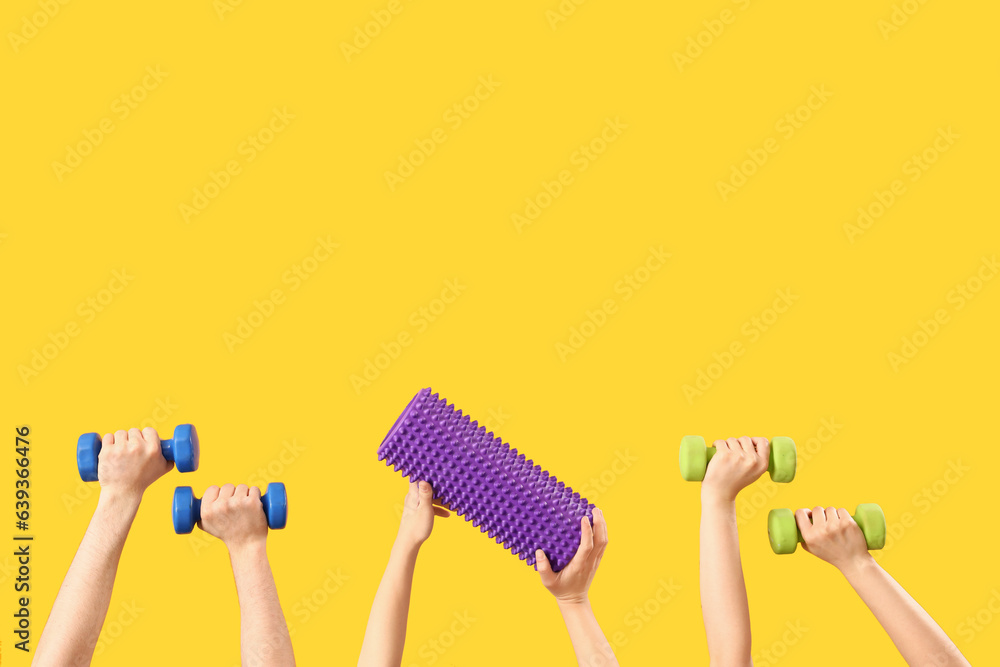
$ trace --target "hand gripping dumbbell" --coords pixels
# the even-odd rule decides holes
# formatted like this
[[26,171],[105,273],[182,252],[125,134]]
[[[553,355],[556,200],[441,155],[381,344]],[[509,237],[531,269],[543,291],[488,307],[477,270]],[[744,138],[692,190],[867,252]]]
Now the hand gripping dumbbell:
[[[199,464],[200,452],[198,435],[194,426],[189,423],[176,426],[173,439],[164,439],[160,441],[161,453],[166,460],[175,463],[178,471],[183,472],[191,472],[197,470]],[[96,433],[87,433],[80,436],[77,447],[77,460],[79,473],[83,481],[98,481],[98,457],[102,447],[102,438]]]
[[[192,488],[188,486],[175,488],[172,511],[174,529],[177,534],[187,534],[192,532],[193,528],[201,518],[201,499],[194,496]],[[260,498],[269,528],[274,529],[283,529],[287,522],[287,493],[283,483],[269,483],[266,491]]]
[[[768,513],[768,536],[772,550],[777,554],[792,554],[796,549],[798,543],[803,542],[802,535],[798,528],[793,511],[789,509],[774,509]],[[863,503],[858,505],[853,517],[863,533],[869,550],[878,550],[884,547],[886,535],[886,521],[883,511],[879,505],[871,503]]]
[[[704,481],[708,464],[717,451],[716,446],[706,447],[705,439],[700,436],[689,435],[683,437],[680,446],[679,464],[682,478],[687,481]],[[795,477],[797,458],[795,443],[790,437],[778,436],[770,440],[770,450],[768,471],[772,480],[781,483],[791,482]]]

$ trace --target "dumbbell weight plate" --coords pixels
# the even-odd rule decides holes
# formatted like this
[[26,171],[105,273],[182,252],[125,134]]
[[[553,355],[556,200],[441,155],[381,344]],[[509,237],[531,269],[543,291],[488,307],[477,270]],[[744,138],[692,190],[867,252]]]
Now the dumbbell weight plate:
[[854,518],[864,534],[868,550],[875,550],[881,549],[885,546],[886,532],[886,520],[883,511],[879,505],[872,503],[864,503],[857,506]]
[[704,480],[708,463],[707,448],[703,436],[689,435],[683,437],[680,445],[679,464],[682,478],[687,481],[700,481]]
[[790,509],[789,508],[774,509],[769,512],[767,521],[769,542],[774,553],[779,554],[790,554],[795,552],[800,538],[794,514]]
[[794,478],[796,473],[797,461],[796,445],[791,438],[783,436],[777,436],[770,441],[771,451],[768,471],[773,481],[779,483],[790,483]]

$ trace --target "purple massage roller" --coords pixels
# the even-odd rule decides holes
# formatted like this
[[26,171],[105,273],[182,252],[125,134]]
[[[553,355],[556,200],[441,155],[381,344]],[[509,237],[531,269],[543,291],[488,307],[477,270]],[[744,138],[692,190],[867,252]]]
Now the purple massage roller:
[[428,481],[441,503],[479,528],[529,565],[535,565],[535,549],[543,549],[555,571],[565,567],[575,554],[581,539],[580,518],[586,516],[592,521],[593,505],[514,449],[426,387],[416,394],[398,418],[378,449],[378,458],[413,481]]

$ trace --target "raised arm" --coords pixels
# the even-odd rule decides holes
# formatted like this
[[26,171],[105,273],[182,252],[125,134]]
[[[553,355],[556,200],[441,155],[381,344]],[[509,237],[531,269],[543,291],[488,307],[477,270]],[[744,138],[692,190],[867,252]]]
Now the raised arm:
[[751,629],[748,603],[740,556],[735,500],[738,492],[761,476],[768,468],[770,445],[766,438],[745,437],[714,441],[717,452],[709,463],[702,486],[702,509],[700,533],[700,586],[702,610],[712,667],[745,667],[751,664]]
[[434,516],[448,517],[450,513],[445,509],[433,504],[433,491],[430,484],[421,480],[418,484],[411,481],[404,503],[399,530],[384,574],[373,602],[358,663],[359,667],[398,667],[402,660],[413,575],[420,546],[427,540],[432,531]]
[[32,664],[38,667],[78,667],[89,665],[109,606],[119,562],[127,536],[137,512],[145,489],[173,467],[161,454],[158,434],[151,428],[142,429],[132,428],[127,432],[123,430],[103,436],[98,469],[101,490],[97,507],[61,587],[38,644]]
[[574,557],[567,566],[557,573],[553,572],[546,555],[542,550],[536,550],[536,566],[544,586],[554,595],[570,637],[579,667],[610,667],[619,665],[616,657],[595,616],[589,600],[589,589],[608,543],[608,536],[606,522],[600,509],[595,508],[593,512],[593,527],[587,517],[581,518],[581,543]]
[[875,616],[909,665],[934,665],[938,667],[966,667],[970,664],[940,627],[920,605],[878,564],[868,551],[864,534],[846,509],[816,507],[812,510],[801,509],[796,512],[796,519],[806,550],[838,568]]
[[271,667],[293,667],[295,663],[292,645],[268,559],[266,547],[268,528],[266,517],[262,509],[260,488],[227,484],[222,487],[213,486],[207,489],[202,500],[200,525],[205,531],[222,539],[228,550],[235,580],[240,610],[241,644],[241,660],[243,665],[267,665]]

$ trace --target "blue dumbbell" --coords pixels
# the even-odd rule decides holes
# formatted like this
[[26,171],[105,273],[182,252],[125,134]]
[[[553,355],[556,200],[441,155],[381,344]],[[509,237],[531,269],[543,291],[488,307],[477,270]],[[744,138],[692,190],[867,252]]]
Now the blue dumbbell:
[[[201,499],[195,497],[191,487],[185,486],[175,488],[172,511],[174,529],[177,534],[187,534],[192,532],[193,528],[201,518]],[[287,522],[287,493],[283,483],[269,483],[266,491],[260,498],[269,528],[274,529],[283,529]]]
[[[198,469],[200,454],[199,440],[195,427],[190,424],[182,424],[175,427],[173,439],[160,440],[161,453],[166,460],[175,463],[178,471],[183,472],[191,472]],[[77,460],[79,473],[83,481],[98,481],[98,457],[102,447],[102,438],[96,433],[87,433],[80,436],[77,447]]]

